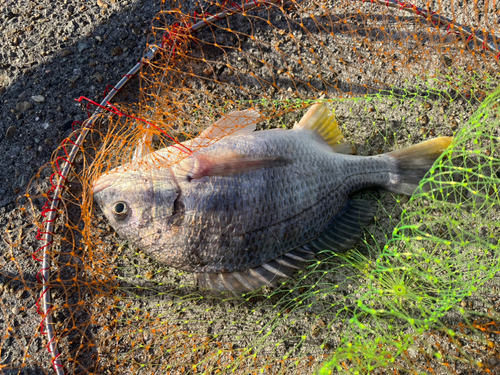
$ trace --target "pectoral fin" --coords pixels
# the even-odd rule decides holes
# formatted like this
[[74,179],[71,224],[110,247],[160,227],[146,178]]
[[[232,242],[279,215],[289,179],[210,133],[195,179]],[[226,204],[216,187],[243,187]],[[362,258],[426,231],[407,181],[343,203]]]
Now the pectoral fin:
[[242,154],[229,154],[222,156],[212,156],[205,154],[199,154],[194,156],[195,160],[192,171],[188,174],[188,180],[199,179],[208,176],[226,176],[244,173],[247,172],[258,169],[283,166],[288,164],[292,161],[287,158],[279,156],[265,157],[254,157]]

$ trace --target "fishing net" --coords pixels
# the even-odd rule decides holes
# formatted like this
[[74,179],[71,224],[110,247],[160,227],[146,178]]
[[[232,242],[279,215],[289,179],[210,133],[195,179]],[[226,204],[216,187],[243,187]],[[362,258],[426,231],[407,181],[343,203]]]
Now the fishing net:
[[[91,115],[54,153],[53,160],[34,177],[5,226],[0,270],[2,293],[0,320],[5,327],[0,345],[2,373],[52,373],[99,374],[124,373],[331,373],[496,373],[500,372],[498,296],[500,198],[498,190],[500,179],[500,93],[498,24],[499,4],[495,2],[440,1],[407,3],[375,0],[370,2],[336,1],[245,2],[201,3],[188,9],[180,3],[167,4],[153,22],[148,55],[131,83],[139,85],[139,93],[131,99],[119,92],[115,104],[98,104],[80,97]],[[178,147],[169,162],[174,163],[223,137],[226,131],[188,150],[177,144],[193,138],[226,113],[251,107],[263,113],[257,129],[292,128],[312,103],[325,102],[334,112],[346,139],[359,155],[372,155],[399,149],[437,136],[454,136],[454,143],[435,164],[412,198],[372,189],[355,195],[376,207],[376,218],[354,249],[341,254],[326,251],[275,290],[265,288],[237,299],[233,294],[215,295],[197,289],[193,275],[160,264],[116,235],[92,200],[91,185],[103,173],[131,161],[135,156],[172,145]]]

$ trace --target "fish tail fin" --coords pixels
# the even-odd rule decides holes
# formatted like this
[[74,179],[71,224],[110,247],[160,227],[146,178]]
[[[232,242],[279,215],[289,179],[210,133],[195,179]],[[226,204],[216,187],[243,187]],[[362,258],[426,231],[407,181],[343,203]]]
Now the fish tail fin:
[[397,180],[388,184],[387,189],[392,192],[412,195],[419,185],[420,182],[435,162],[441,155],[444,151],[453,141],[453,137],[442,137],[422,142],[403,149],[391,152],[385,155],[393,157],[396,161],[398,170]]
[[343,147],[341,142],[344,138],[334,114],[324,103],[318,103],[313,105],[312,105],[296,126],[295,129],[307,129],[315,132],[322,137],[325,142],[329,144],[334,152],[350,154],[352,150],[347,146]]

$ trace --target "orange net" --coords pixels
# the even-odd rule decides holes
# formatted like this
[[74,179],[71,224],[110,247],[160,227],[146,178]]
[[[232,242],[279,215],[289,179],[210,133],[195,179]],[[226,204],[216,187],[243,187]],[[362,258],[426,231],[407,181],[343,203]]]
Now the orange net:
[[[312,102],[323,101],[333,107],[345,137],[360,156],[382,153],[436,136],[453,136],[463,129],[484,98],[500,81],[499,3],[438,0],[427,2],[371,1],[248,1],[201,2],[188,10],[183,2],[171,2],[153,21],[148,56],[136,70],[141,93],[132,103],[98,104],[80,97],[89,112],[98,110],[54,152],[53,162],[34,176],[25,195],[21,196],[3,235],[5,252],[0,261],[1,285],[5,295],[0,305],[3,324],[0,372],[5,373],[53,373],[96,374],[125,373],[311,373],[333,358],[335,363],[323,371],[371,371],[375,373],[462,373],[469,370],[495,374],[498,369],[498,315],[490,300],[483,301],[484,308],[469,311],[490,317],[468,320],[467,314],[442,320],[423,334],[402,323],[401,333],[372,348],[350,345],[355,334],[350,326],[363,319],[356,307],[367,273],[358,264],[334,255],[298,276],[298,284],[287,282],[277,291],[262,290],[243,299],[203,294],[196,286],[192,275],[158,263],[117,236],[93,201],[92,186],[99,176],[121,166],[132,168],[136,157],[171,146],[176,150],[160,161],[166,165],[175,165],[201,147],[209,146],[239,127],[225,126],[203,141],[192,141],[205,129],[234,110],[256,109],[262,114],[256,129],[292,128]],[[373,193],[370,198],[378,208],[377,219],[364,243],[368,270],[379,254],[365,248],[384,248],[408,200]]]

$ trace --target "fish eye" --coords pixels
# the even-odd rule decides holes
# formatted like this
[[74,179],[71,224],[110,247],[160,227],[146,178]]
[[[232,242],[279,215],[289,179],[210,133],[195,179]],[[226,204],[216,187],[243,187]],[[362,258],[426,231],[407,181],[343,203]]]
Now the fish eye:
[[117,219],[124,219],[128,214],[128,207],[126,203],[121,201],[115,203],[113,208],[112,211],[114,215]]

